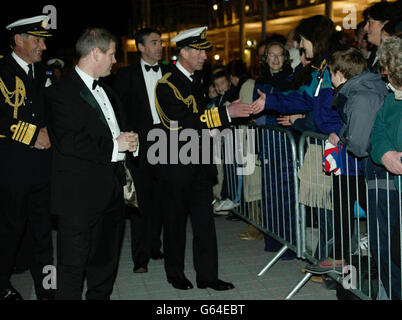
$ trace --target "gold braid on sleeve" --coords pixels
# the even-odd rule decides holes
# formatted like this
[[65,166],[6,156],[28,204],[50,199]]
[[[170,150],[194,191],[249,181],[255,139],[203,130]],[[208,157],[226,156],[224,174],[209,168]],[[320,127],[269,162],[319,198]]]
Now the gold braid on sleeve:
[[155,102],[157,111],[162,122],[165,127],[170,130],[179,130],[183,127],[171,127],[169,122],[173,122],[163,111],[159,103],[158,98],[156,92],[157,86],[160,84],[167,84],[173,91],[176,99],[182,101],[189,109],[191,105],[193,109],[193,113],[198,113],[197,104],[195,99],[193,95],[190,95],[186,98],[183,97],[177,87],[167,80],[171,75],[171,73],[166,73],[160,80],[159,79],[155,88]]

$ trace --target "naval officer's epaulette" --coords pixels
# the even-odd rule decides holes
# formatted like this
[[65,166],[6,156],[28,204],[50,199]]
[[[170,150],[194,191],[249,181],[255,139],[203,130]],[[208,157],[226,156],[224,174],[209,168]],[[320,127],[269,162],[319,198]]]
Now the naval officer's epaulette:
[[[178,88],[168,80],[172,73],[168,72],[158,81],[155,87],[155,98],[156,108],[160,118],[163,124],[167,129],[172,130],[179,130],[183,128],[181,126],[171,127],[170,124],[172,122],[178,122],[175,120],[171,120],[163,111],[158,100],[156,92],[158,85],[163,84],[167,84],[173,91],[176,98],[177,99],[185,104],[189,109],[191,105],[193,113],[198,113],[196,98],[192,95],[187,96],[189,97],[184,98],[181,94]],[[199,115],[200,122],[205,123],[209,129],[218,127],[222,125],[220,118],[219,112],[217,107],[210,109],[206,110],[203,114]]]

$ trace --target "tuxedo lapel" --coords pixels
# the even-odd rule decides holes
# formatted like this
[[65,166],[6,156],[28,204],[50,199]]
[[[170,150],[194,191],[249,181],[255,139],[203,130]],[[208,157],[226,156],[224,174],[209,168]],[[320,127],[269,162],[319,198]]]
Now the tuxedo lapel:
[[143,101],[143,105],[149,110],[149,106],[150,104],[148,96],[147,91],[145,80],[142,68],[140,62],[138,62],[136,67],[136,71],[134,74],[134,82],[139,88],[139,92],[143,92],[144,93],[142,96]]
[[99,105],[93,95],[87,87],[85,87],[80,91],[80,95],[83,99],[86,102],[93,108],[94,108],[103,124],[105,124],[107,127],[107,123],[102,111]]
[[71,76],[74,81],[79,88],[79,90],[81,98],[97,112],[99,118],[104,125],[108,128],[108,127],[107,123],[100,106],[89,89],[85,84],[84,82],[75,70],[71,73]]

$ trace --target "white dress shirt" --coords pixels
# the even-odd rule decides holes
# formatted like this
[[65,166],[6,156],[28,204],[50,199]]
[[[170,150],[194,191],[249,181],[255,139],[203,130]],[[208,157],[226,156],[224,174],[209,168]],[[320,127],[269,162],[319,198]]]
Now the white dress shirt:
[[109,128],[112,134],[114,147],[112,153],[111,162],[125,161],[125,153],[118,152],[118,146],[117,139],[120,135],[120,129],[112,106],[108,98],[106,93],[103,88],[98,85],[93,91],[92,89],[93,81],[99,79],[95,79],[83,71],[76,65],[75,69],[78,74],[84,82],[91,92],[98,103],[107,122]]
[[[155,88],[158,80],[162,78],[162,75],[161,68],[156,72],[152,70],[146,71],[145,66],[147,64],[142,58],[140,61],[143,74],[147,91],[147,93],[150,105],[151,112],[153,120],[153,124],[157,124],[161,123],[158,113],[156,109],[155,100]],[[156,63],[152,66],[158,65],[158,63]]]

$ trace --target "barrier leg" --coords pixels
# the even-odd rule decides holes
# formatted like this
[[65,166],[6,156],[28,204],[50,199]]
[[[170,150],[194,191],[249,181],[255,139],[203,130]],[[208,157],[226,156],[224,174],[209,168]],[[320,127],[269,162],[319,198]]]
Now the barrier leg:
[[288,295],[285,299],[286,300],[288,300],[292,298],[294,294],[296,294],[309,280],[311,278],[313,274],[311,273],[306,273],[306,274],[303,278],[296,286]]
[[286,251],[288,248],[289,247],[285,245],[285,246],[281,248],[275,256],[261,271],[258,275],[259,276],[261,276],[273,266],[280,258]]

